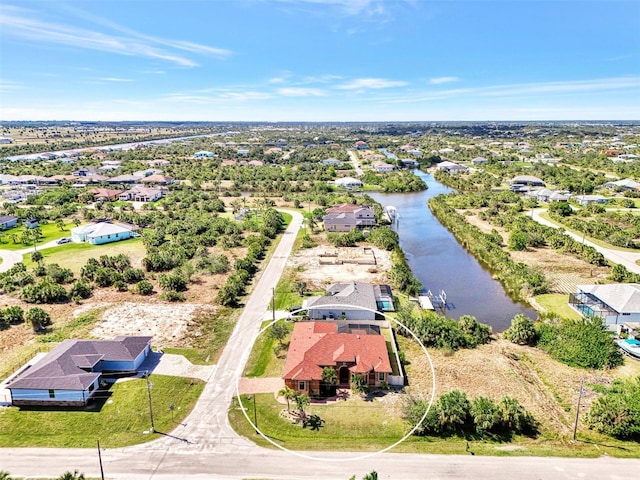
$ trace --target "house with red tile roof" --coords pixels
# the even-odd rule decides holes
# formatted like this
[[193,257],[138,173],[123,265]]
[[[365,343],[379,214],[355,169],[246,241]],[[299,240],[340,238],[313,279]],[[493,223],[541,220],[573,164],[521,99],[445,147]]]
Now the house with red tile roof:
[[388,382],[392,369],[387,350],[385,338],[378,330],[367,325],[338,324],[334,322],[298,322],[294,326],[282,376],[287,386],[296,392],[314,396],[328,394],[334,386],[324,383],[322,374],[324,367],[335,369],[339,387],[350,388],[354,375],[360,375],[368,386],[375,387]]

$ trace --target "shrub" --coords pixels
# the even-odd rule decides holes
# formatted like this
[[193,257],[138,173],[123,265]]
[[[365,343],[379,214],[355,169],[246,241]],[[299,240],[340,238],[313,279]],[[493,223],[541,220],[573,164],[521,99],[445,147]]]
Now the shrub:
[[505,338],[513,343],[521,345],[535,345],[537,338],[537,333],[534,327],[534,322],[522,314],[516,314],[511,322],[511,325],[503,334]]
[[9,324],[13,325],[22,324],[25,320],[24,316],[24,312],[22,308],[18,306],[10,306],[2,311],[2,316]]
[[67,301],[67,293],[64,287],[53,282],[49,278],[45,277],[41,281],[34,285],[29,285],[23,288],[21,294],[22,299],[29,303],[53,303]]
[[146,280],[142,280],[135,285],[135,289],[138,294],[147,296],[153,294],[154,290],[153,284]]
[[632,379],[623,379],[615,380],[610,388],[606,389],[601,397],[592,402],[591,406],[586,416],[586,422],[588,427],[602,433],[618,438],[639,441],[640,437],[640,376]]
[[493,430],[500,425],[501,419],[500,411],[493,401],[485,397],[475,397],[471,403],[470,412],[476,431],[481,434],[492,431]]
[[46,311],[41,308],[37,307],[31,307],[27,312],[25,317],[27,322],[31,324],[34,332],[40,332],[46,329],[46,327],[51,325],[51,319],[49,315]]
[[187,290],[187,281],[181,275],[173,274],[167,274],[169,275],[162,274],[159,278],[159,285],[163,288],[175,292],[181,292]]
[[558,324],[542,323],[537,323],[536,328],[539,338],[537,346],[545,350],[555,359],[574,367],[599,369],[616,367],[623,363],[623,357],[616,345],[610,333],[606,329],[602,321],[598,318],[591,318],[578,321],[562,320]]
[[72,299],[76,297],[83,299],[89,298],[92,294],[92,288],[88,281],[84,278],[80,278],[72,286],[69,291],[69,295]]
[[140,269],[126,268],[122,273],[122,277],[125,282],[130,284],[132,283],[136,283],[145,279],[145,275],[144,270]]
[[166,300],[170,302],[182,302],[186,300],[184,293],[171,290],[167,290],[162,293],[161,297]]

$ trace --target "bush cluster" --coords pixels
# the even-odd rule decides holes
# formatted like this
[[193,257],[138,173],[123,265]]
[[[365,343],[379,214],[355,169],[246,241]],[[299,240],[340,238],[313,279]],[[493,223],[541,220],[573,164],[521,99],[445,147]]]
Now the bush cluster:
[[417,425],[414,435],[428,435],[442,436],[457,435],[474,435],[481,438],[492,437],[503,437],[510,438],[513,434],[535,435],[537,431],[537,423],[533,416],[514,398],[505,396],[497,402],[485,397],[477,397],[470,401],[464,392],[453,390],[443,394],[434,402],[425,418],[421,420],[428,406],[427,401],[410,397],[405,404],[403,416],[412,426]]

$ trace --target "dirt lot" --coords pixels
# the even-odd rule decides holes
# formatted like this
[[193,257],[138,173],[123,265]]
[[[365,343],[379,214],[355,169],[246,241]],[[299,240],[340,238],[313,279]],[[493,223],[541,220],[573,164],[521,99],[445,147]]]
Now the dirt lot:
[[[389,252],[374,247],[365,249],[361,247],[350,247],[337,248],[329,246],[319,246],[314,248],[298,250],[289,260],[288,266],[296,270],[296,275],[299,280],[306,282],[310,290],[322,290],[331,283],[346,281],[362,281],[374,283],[387,283],[391,264]],[[346,262],[367,261],[375,261],[375,264],[344,263],[340,265],[321,264],[321,261],[328,262],[342,261]],[[320,257],[325,254],[338,255],[335,257]]]
[[[458,351],[452,354],[429,348],[436,375],[436,397],[450,390],[457,389],[465,391],[468,398],[483,396],[497,400],[506,395],[517,398],[545,428],[566,435],[572,431],[578,392],[580,388],[580,378],[584,376],[586,386],[581,405],[581,412],[587,412],[591,402],[597,395],[588,384],[608,384],[612,378],[634,374],[633,365],[622,367],[612,372],[592,371],[571,368],[552,359],[542,351],[535,348],[519,346],[501,339],[475,349]],[[415,394],[431,393],[432,379],[427,358],[415,344],[407,345],[408,341],[401,339],[410,354],[411,364],[406,367],[410,384],[408,391]]]

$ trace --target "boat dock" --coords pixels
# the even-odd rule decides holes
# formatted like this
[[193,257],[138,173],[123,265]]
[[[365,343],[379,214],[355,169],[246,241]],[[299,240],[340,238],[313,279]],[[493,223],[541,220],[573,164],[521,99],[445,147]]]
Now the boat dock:
[[437,294],[432,293],[431,290],[428,290],[425,295],[418,296],[418,302],[420,307],[425,310],[430,310],[434,311],[439,310],[443,312],[447,309],[447,297],[446,293],[443,289]]
[[394,223],[399,217],[396,207],[392,206],[386,206],[384,207],[383,208],[383,215],[382,213],[383,218],[390,222],[390,223]]

